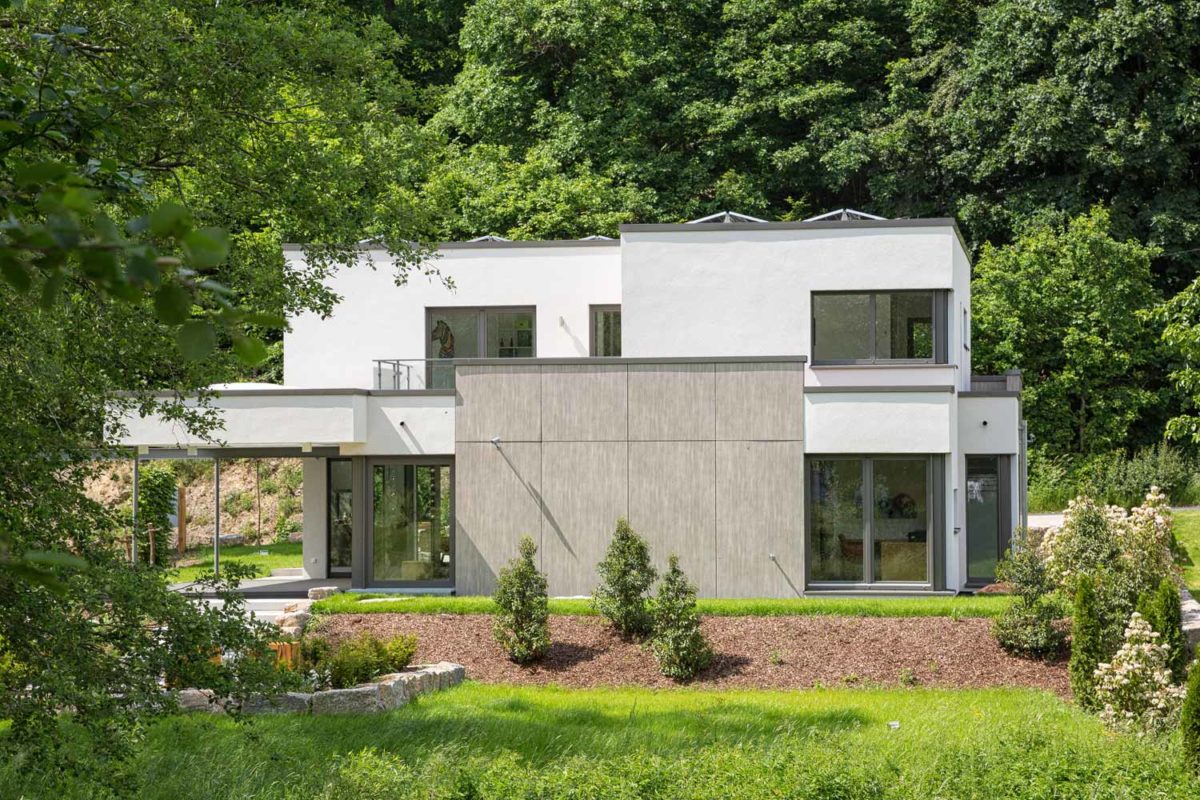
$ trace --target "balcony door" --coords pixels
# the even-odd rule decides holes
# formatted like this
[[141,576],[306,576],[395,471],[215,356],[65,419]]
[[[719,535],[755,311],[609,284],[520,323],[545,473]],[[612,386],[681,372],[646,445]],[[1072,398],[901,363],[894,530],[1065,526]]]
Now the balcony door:
[[426,342],[428,365],[426,386],[433,389],[445,389],[454,387],[454,359],[475,358],[531,358],[536,356],[535,307],[457,307],[457,308],[427,308]]
[[453,585],[453,477],[451,463],[432,460],[417,462],[394,459],[371,459],[368,464],[369,517],[367,523],[367,586],[449,587]]
[[981,586],[994,582],[996,565],[1010,545],[1011,535],[1011,494],[1010,457],[998,455],[967,456],[966,487],[967,560],[967,585]]

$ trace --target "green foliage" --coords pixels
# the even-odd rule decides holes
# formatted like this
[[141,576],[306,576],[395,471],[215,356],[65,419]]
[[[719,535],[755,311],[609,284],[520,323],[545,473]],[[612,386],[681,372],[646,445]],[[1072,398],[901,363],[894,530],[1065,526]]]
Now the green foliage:
[[1143,593],[1136,608],[1159,636],[1158,643],[1170,648],[1167,655],[1167,665],[1175,683],[1183,683],[1186,678],[1187,669],[1190,659],[1190,650],[1182,625],[1181,598],[1178,585],[1172,578],[1164,578],[1153,593]]
[[1083,494],[1102,502],[1130,508],[1140,503],[1152,486],[1157,486],[1178,505],[1188,505],[1200,502],[1200,475],[1193,460],[1178,448],[1164,442],[1137,449],[1131,457],[1120,451],[1099,454],[1086,458],[1047,457],[1040,451],[1031,452],[1029,480],[1029,503],[1032,511],[1059,511],[1066,508],[1071,500]]
[[1072,614],[1071,651],[1069,670],[1072,693],[1077,704],[1086,710],[1097,711],[1098,707],[1095,691],[1095,672],[1098,665],[1108,657],[1093,578],[1086,576],[1080,576],[1075,594]]
[[700,628],[700,616],[696,606],[696,590],[679,567],[678,558],[674,553],[668,558],[668,566],[660,582],[652,604],[653,622],[652,651],[663,675],[678,681],[688,681],[712,662],[712,652]]
[[305,668],[327,678],[330,688],[337,689],[349,688],[367,682],[380,675],[400,671],[408,666],[416,652],[418,643],[414,635],[402,635],[384,641],[368,632],[364,632],[333,647],[311,643],[302,646],[301,653]]
[[1187,679],[1187,693],[1182,707],[1180,725],[1185,766],[1195,775],[1200,775],[1200,658],[1192,662]]
[[221,500],[222,510],[227,514],[234,515],[251,511],[254,507],[254,497],[252,493],[248,491],[238,490],[232,490],[223,495]]
[[996,567],[996,581],[1009,584],[1014,595],[1031,603],[1051,593],[1057,586],[1047,571],[1045,563],[1038,551],[1038,542],[1028,529],[1020,528],[1014,531],[1009,548]]
[[173,530],[169,516],[174,513],[177,493],[177,485],[174,472],[169,465],[161,462],[142,465],[139,470],[139,489],[137,543],[138,560],[149,563],[150,557],[149,538],[153,536],[155,544],[155,566],[164,567],[171,563]]
[[653,622],[648,606],[648,596],[657,575],[650,561],[649,547],[645,540],[632,530],[626,519],[620,518],[604,559],[596,566],[601,580],[593,595],[593,604],[599,614],[609,619],[620,634],[625,637],[644,636],[652,630]]
[[546,576],[537,569],[534,559],[537,548],[531,537],[523,535],[519,544],[519,555],[500,570],[494,597],[496,612],[492,635],[515,663],[524,664],[540,660],[550,648],[548,596]]
[[1158,299],[1150,264],[1160,251],[1115,236],[1110,212],[1099,207],[1069,220],[1038,218],[1023,228],[1013,245],[1001,246],[984,245],[976,262],[972,301],[974,310],[973,369],[984,372],[1018,368],[1029,377],[1022,398],[1036,446],[1046,452],[1095,454],[1125,445],[1132,429],[1154,403],[1151,374],[1158,361],[1157,331],[1137,312],[1150,310]]
[[1065,634],[1057,623],[1062,616],[1062,608],[1053,597],[1045,596],[1032,601],[1020,598],[993,621],[992,631],[999,644],[1013,654],[1048,658],[1056,656],[1062,652],[1065,642]]

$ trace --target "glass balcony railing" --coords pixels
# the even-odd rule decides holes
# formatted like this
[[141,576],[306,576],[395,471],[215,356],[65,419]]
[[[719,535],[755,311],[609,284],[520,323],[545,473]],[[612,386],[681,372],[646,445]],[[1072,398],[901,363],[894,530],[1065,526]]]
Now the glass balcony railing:
[[374,359],[374,388],[378,390],[409,391],[454,389],[455,383],[454,359]]

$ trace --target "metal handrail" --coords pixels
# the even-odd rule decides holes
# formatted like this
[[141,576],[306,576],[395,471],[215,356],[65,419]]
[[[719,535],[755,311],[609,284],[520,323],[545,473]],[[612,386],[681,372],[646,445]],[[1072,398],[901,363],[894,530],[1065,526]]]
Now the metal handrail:
[[389,358],[387,359],[373,359],[374,388],[378,390],[411,391],[434,389],[454,389],[454,358]]

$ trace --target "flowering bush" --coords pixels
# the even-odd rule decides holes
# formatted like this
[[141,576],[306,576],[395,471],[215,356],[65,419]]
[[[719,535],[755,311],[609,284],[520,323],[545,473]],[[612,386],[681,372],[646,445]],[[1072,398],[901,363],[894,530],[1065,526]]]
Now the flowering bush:
[[1096,681],[1095,692],[1097,703],[1102,707],[1101,718],[1111,729],[1139,734],[1158,733],[1168,729],[1174,724],[1184,695],[1183,687],[1172,685],[1170,671],[1167,665],[1170,647],[1158,643],[1159,636],[1139,614],[1134,611],[1125,630],[1124,642],[1111,661],[1098,664],[1095,674]]

